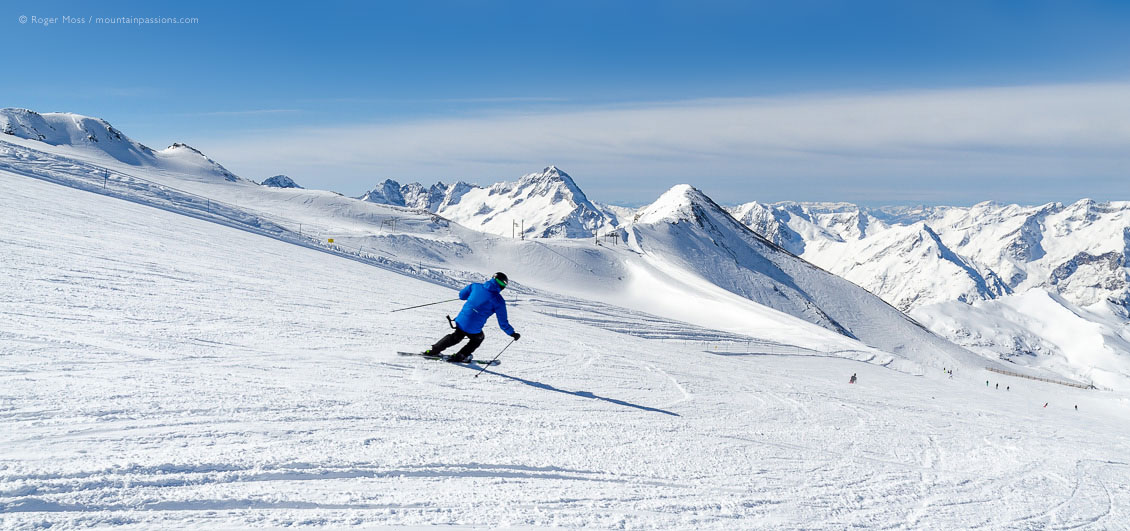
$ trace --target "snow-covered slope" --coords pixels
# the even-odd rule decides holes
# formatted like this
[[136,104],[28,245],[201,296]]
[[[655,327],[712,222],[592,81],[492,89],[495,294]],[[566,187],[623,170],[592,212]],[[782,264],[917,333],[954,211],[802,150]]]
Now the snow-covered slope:
[[626,228],[628,242],[651,260],[697,276],[740,296],[860,340],[871,346],[895,353],[924,367],[963,365],[980,366],[987,361],[932,334],[880,299],[855,285],[800,259],[755,233],[730,216],[725,210],[698,190],[688,185],[680,185],[671,189],[650,206],[641,209],[635,222]]
[[[345,248],[356,255],[375,257],[401,271],[411,270],[430,279],[443,278],[450,284],[473,278],[476,272],[506,270],[521,286],[588,299],[660,315],[762,341],[790,343],[798,336],[809,337],[813,351],[882,363],[917,373],[929,366],[955,363],[949,356],[937,356],[934,347],[917,339],[917,326],[904,338],[896,332],[903,324],[859,323],[843,328],[828,319],[821,320],[822,305],[841,306],[849,303],[833,291],[818,301],[819,281],[806,287],[808,300],[791,293],[788,304],[767,307],[738,288],[744,278],[704,277],[699,271],[673,268],[670,263],[611,242],[602,245],[587,239],[516,239],[487,235],[423,212],[347,198],[327,191],[266,188],[245,180],[222,180],[102,161],[97,164],[67,158],[69,147],[55,148],[52,156],[28,146],[11,150],[12,169],[60,183],[85,182],[90,189],[104,185],[99,175],[112,174],[117,187],[107,192],[171,208],[206,210],[209,219],[222,210],[225,220],[259,227],[268,222],[274,231],[285,230],[288,242],[303,237]],[[465,200],[472,191],[455,184],[446,191],[445,202]],[[909,324],[905,316],[889,310],[883,317]],[[742,276],[759,264],[737,269]],[[887,332],[858,334],[870,327]],[[819,278],[848,284],[825,274]],[[846,336],[833,333],[853,328]],[[185,192],[170,195],[171,189]]]
[[[0,528],[244,528],[345,527],[771,529],[912,528],[916,529],[1121,528],[1130,517],[1130,439],[1127,395],[1076,389],[959,368],[951,380],[938,370],[919,377],[848,359],[811,355],[825,330],[808,324],[786,346],[740,341],[711,330],[600,304],[525,290],[507,291],[511,320],[524,336],[502,354],[503,364],[476,378],[464,367],[398,356],[392,350],[421,348],[446,331],[444,316],[458,304],[392,313],[388,309],[453,298],[453,289],[324,248],[309,248],[206,215],[228,213],[218,204],[198,210],[171,185],[149,188],[116,172],[105,190],[62,187],[44,177],[81,179],[90,166],[0,144],[0,218],[0,361]],[[426,228],[422,214],[317,192],[196,179],[183,186],[278,206],[322,202],[319,208],[279,210],[312,222],[352,224],[400,217],[386,244],[417,234],[453,235],[458,226]],[[497,258],[521,257],[557,242],[486,239]],[[605,257],[635,254],[573,241],[552,247],[563,264],[598,251]],[[490,328],[482,352],[492,356],[506,344],[500,333]],[[171,183],[174,177],[146,170],[144,174]]]
[[217,178],[232,182],[241,181],[238,177],[200,151],[186,144],[180,143],[175,143],[165,149],[155,153],[156,161],[154,165],[159,168],[187,176],[198,176],[203,179],[210,180]]
[[633,224],[626,228],[628,241],[635,248],[656,260],[674,262],[678,267],[701,275],[712,283],[742,296],[846,335],[851,335],[850,331],[823,312],[786,272],[776,264],[774,258],[783,258],[785,253],[751,231],[734,223],[724,211],[698,190],[688,185],[679,185],[670,189],[652,204],[641,209]]
[[221,179],[235,183],[239,178],[195,148],[183,143],[175,143],[163,150],[155,151],[127,137],[104,120],[70,113],[48,113],[42,114],[26,109],[0,108],[0,132],[12,138],[28,140],[62,148],[67,155],[81,159],[92,158],[96,160],[108,158],[130,165],[179,173],[182,177],[208,180]]
[[41,114],[27,109],[5,108],[0,110],[0,133],[20,138],[38,141],[57,146],[73,146],[84,150],[101,152],[119,161],[132,165],[151,164],[157,160],[153,150],[128,138],[104,120],[70,113],[49,113]]
[[[244,180],[233,181],[217,180],[130,166],[100,159],[98,163],[70,158],[68,148],[56,148],[29,141],[27,146],[0,142],[0,169],[183,213],[312,246],[449,285],[479,278],[482,272],[503,269],[511,274],[513,289],[540,288],[557,295],[585,296],[644,311],[654,311],[647,302],[633,299],[627,285],[637,286],[625,260],[637,256],[620,246],[600,246],[588,240],[504,238],[470,230],[434,214],[352,199],[329,191],[267,188]],[[796,329],[816,328],[803,322],[780,324],[793,318],[743,299],[722,304],[708,300],[703,302],[711,311],[689,317],[689,323],[719,324],[711,315],[726,313],[731,334],[756,333],[762,342],[778,342],[796,336]],[[881,362],[890,357],[878,355],[856,341],[840,336],[825,338],[817,347],[849,357],[869,357]],[[762,317],[751,323],[749,312]]]
[[1060,296],[1038,288],[1033,288],[1021,293],[971,305],[953,302],[934,304],[915,309],[912,315],[933,330],[987,356],[999,355],[1013,364],[1048,369],[1077,381],[1089,383],[1105,389],[1130,389],[1130,326],[1123,308],[1108,301],[1085,307],[1077,306]]

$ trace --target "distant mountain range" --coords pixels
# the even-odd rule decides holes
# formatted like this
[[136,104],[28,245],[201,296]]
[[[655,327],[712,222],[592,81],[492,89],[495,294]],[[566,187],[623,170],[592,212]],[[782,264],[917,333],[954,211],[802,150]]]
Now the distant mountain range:
[[746,204],[730,209],[734,216],[755,231],[794,253],[874,292],[906,312],[933,303],[949,301],[973,302],[1038,288],[1057,293],[1073,303],[1084,306],[1107,302],[1130,309],[1130,277],[1127,269],[1130,246],[1130,202],[1099,203],[1086,198],[1071,205],[1057,203],[1028,207],[987,202],[970,207],[868,208],[845,204],[804,203]]
[[940,334],[986,356],[997,356],[1019,364],[1059,365],[1061,373],[1118,386],[1125,385],[1130,354],[1130,202],[1101,202],[1085,199],[1069,205],[1054,203],[1031,207],[985,202],[970,207],[868,208],[839,203],[749,203],[729,209],[742,223],[792,252],[875,293]]

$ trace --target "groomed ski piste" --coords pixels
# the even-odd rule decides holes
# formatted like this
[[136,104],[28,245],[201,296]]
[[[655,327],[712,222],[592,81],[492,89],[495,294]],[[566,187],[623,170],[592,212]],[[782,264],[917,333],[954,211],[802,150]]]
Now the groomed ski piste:
[[[954,349],[937,351],[954,372],[952,379],[922,351],[885,352],[801,319],[738,298],[688,271],[685,261],[584,261],[594,251],[579,243],[514,242],[480,235],[432,216],[373,205],[359,207],[328,192],[286,191],[273,203],[262,190],[187,178],[158,168],[135,168],[23,140],[0,143],[0,216],[0,525],[6,528],[121,526],[139,527],[442,526],[460,528],[873,528],[1122,529],[1130,519],[1130,399],[1124,392],[1081,389],[992,373]],[[395,313],[391,309],[453,298],[458,287],[502,269],[516,284],[507,292],[511,321],[523,337],[478,379],[475,368],[397,356],[396,350],[424,349],[443,334],[458,302]],[[509,342],[491,319],[479,356],[491,357]],[[170,185],[162,189],[127,179],[129,174]],[[607,251],[629,256],[648,254],[642,248]],[[214,197],[216,203],[193,207],[192,197]],[[339,247],[310,243],[335,234]]]

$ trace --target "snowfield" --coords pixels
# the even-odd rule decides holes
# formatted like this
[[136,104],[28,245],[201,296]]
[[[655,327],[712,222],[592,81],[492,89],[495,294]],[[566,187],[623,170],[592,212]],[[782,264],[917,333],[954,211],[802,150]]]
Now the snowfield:
[[[274,238],[220,223],[31,178],[0,166],[0,483],[0,528],[119,526],[143,527],[360,526],[562,527],[723,529],[844,528],[1127,529],[1130,516],[1130,396],[996,375],[973,365],[959,365],[952,379],[925,363],[921,376],[883,366],[872,352],[855,360],[830,352],[857,342],[832,342],[828,329],[764,309],[752,331],[786,324],[794,332],[771,338],[689,323],[581,296],[593,288],[562,276],[559,296],[546,285],[507,291],[511,321],[523,337],[478,379],[467,367],[395,355],[396,350],[423,349],[442,334],[456,303],[390,314],[396,308],[455,297],[443,278],[366,263]],[[420,220],[399,229],[432,234],[438,258],[464,253],[460,230]],[[494,356],[509,340],[489,321],[480,357]],[[533,253],[542,244],[478,243],[507,257]],[[369,237],[401,253],[424,252],[403,236]],[[530,270],[548,263],[531,257]]]

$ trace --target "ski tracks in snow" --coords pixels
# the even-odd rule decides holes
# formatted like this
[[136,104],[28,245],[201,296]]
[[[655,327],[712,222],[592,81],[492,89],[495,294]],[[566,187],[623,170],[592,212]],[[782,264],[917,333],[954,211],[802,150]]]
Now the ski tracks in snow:
[[1089,459],[1077,461],[1072,480],[1072,490],[1063,500],[1040,513],[1013,520],[1012,525],[1028,527],[1047,527],[1057,529],[1074,529],[1092,526],[1101,527],[1108,523],[1116,526],[1126,525],[1128,513],[1127,509],[1130,505],[1130,486],[1122,479],[1112,478],[1116,489],[1112,491],[1105,476],[1115,476],[1114,472],[1130,470],[1130,463]]

